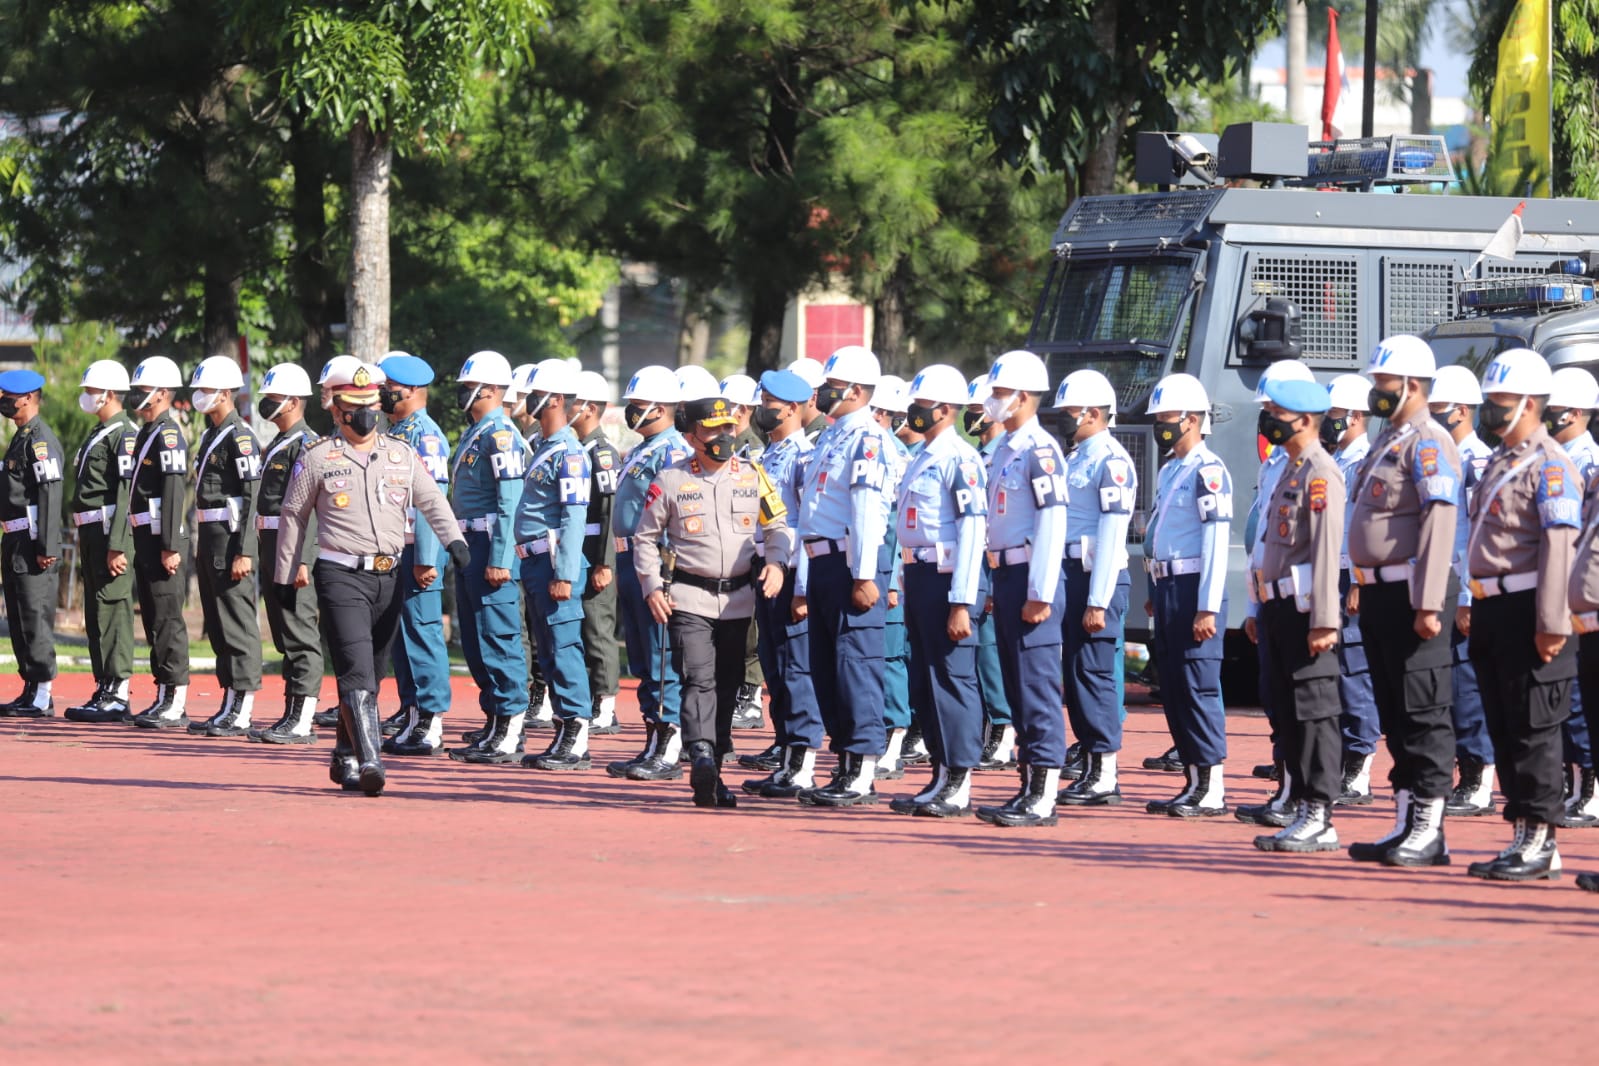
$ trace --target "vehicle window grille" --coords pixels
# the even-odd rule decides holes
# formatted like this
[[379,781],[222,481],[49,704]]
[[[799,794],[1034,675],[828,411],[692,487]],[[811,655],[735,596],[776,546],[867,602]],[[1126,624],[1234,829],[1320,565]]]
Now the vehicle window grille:
[[1482,277],[1489,279],[1504,277],[1521,277],[1533,275],[1541,276],[1549,273],[1548,261],[1532,262],[1519,262],[1484,264]]
[[1255,296],[1283,296],[1292,301],[1300,309],[1303,334],[1303,360],[1310,364],[1349,364],[1359,358],[1358,339],[1359,259],[1355,256],[1287,256],[1261,255],[1254,259],[1251,275],[1251,293]]
[[1155,194],[1095,196],[1078,198],[1061,221],[1052,241],[1057,254],[1066,254],[1073,249],[1099,246],[1132,247],[1158,247],[1180,244],[1203,224],[1224,190],[1207,190]]
[[1454,318],[1457,312],[1456,279],[1458,269],[1455,263],[1423,260],[1408,260],[1383,257],[1384,322],[1380,332],[1384,337],[1396,334],[1417,334]]
[[1152,431],[1146,427],[1116,427],[1110,431],[1117,441],[1125,447],[1132,459],[1137,478],[1135,513],[1129,529],[1128,540],[1130,544],[1142,543],[1151,511],[1155,484],[1158,472],[1153,459],[1155,453],[1152,440]]

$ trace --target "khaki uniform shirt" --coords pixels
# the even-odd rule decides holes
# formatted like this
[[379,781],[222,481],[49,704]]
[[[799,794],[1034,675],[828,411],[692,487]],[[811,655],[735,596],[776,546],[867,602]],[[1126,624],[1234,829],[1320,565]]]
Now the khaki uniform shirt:
[[1453,438],[1423,407],[1414,417],[1397,425],[1390,423],[1378,437],[1351,481],[1348,552],[1352,566],[1365,569],[1413,562],[1409,599],[1414,610],[1444,610],[1462,489],[1461,462]]
[[1540,633],[1567,635],[1572,632],[1567,593],[1581,520],[1580,477],[1563,448],[1554,441],[1540,422],[1529,437],[1513,448],[1500,447],[1492,454],[1471,501],[1471,526],[1466,549],[1466,566],[1476,595],[1481,580],[1537,573],[1537,628]]
[[[707,472],[694,457],[661,470],[646,494],[645,506],[634,539],[633,560],[645,597],[662,587],[659,543],[665,534],[675,552],[674,571],[711,579],[738,578],[750,574],[756,554],[755,533],[763,527],[765,562],[785,567],[792,554],[793,540],[780,494],[756,463],[734,458],[716,472]],[[729,592],[717,593],[678,581],[670,589],[674,608],[712,618],[745,618],[753,614],[756,593],[752,582]]]
[[[1343,479],[1334,460],[1317,441],[1312,443],[1296,459],[1291,456],[1260,519],[1265,534],[1260,579],[1269,583],[1294,578],[1296,568],[1300,568],[1296,596],[1309,595],[1310,629],[1338,629],[1341,624],[1339,587],[1340,563],[1346,500]],[[1302,567],[1309,566],[1308,578]]]
[[306,447],[290,475],[290,485],[282,504],[274,580],[281,585],[293,582],[310,516],[315,513],[319,549],[353,555],[398,555],[405,545],[408,508],[415,507],[418,518],[427,522],[445,545],[461,539],[455,515],[432,475],[410,444],[396,437],[379,436],[369,452],[354,448],[342,436],[323,438]]

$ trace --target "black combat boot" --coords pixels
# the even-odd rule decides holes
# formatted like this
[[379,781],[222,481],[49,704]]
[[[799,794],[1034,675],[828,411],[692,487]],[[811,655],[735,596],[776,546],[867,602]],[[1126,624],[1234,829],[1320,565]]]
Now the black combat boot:
[[383,791],[386,783],[386,774],[381,757],[381,745],[382,735],[376,695],[370,692],[361,691],[353,693],[349,701],[350,728],[357,762],[357,778],[359,790],[369,797],[375,797]]

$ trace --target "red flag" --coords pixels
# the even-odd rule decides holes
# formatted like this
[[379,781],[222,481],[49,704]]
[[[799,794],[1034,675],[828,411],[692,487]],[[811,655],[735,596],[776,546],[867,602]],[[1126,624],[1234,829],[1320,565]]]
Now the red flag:
[[1335,123],[1338,106],[1342,92],[1348,88],[1348,81],[1337,30],[1337,12],[1329,5],[1328,12],[1329,27],[1321,113],[1323,140],[1333,140],[1342,136],[1342,130]]

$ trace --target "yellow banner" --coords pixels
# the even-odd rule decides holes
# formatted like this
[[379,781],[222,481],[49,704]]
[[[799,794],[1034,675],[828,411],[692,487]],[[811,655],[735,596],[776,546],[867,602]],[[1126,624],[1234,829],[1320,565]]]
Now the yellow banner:
[[1534,195],[1552,197],[1551,90],[1551,0],[1519,0],[1499,44],[1497,73],[1490,105],[1495,184],[1503,195],[1523,195],[1522,175],[1529,162],[1533,167]]

